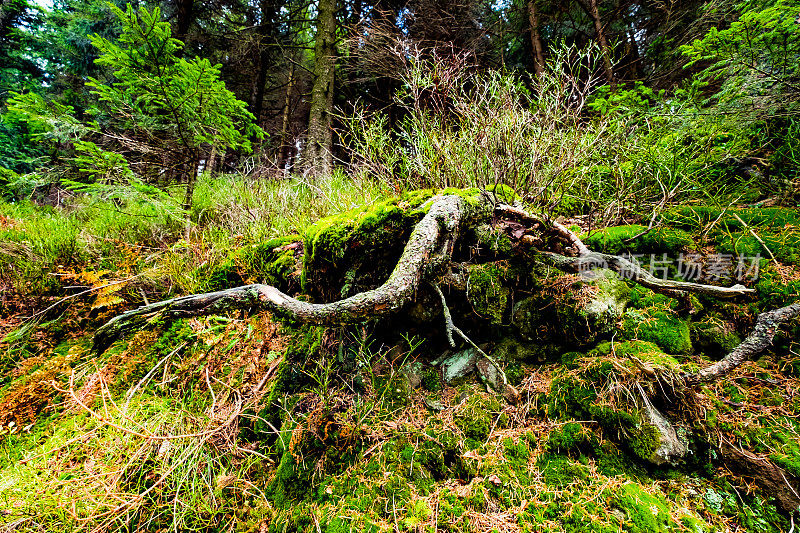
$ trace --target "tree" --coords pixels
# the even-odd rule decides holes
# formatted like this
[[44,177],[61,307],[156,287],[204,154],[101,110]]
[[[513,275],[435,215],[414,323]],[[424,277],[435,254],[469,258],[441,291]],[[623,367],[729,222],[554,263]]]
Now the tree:
[[160,21],[160,11],[157,7],[150,11],[143,9],[137,14],[129,4],[126,11],[113,8],[123,27],[118,43],[100,36],[92,36],[92,43],[101,53],[96,63],[111,70],[112,78],[107,83],[92,77],[87,84],[102,104],[102,111],[109,115],[102,133],[105,138],[156,166],[160,174],[169,173],[176,169],[186,183],[186,191],[182,205],[186,210],[190,208],[203,146],[210,144],[233,150],[251,151],[250,137],[263,137],[263,132],[254,124],[255,118],[220,79],[220,65],[213,65],[206,59],[185,59],[178,56],[184,44],[171,37],[170,24]]
[[316,31],[313,76],[307,143],[306,167],[316,175],[328,175],[332,169],[333,163],[333,146],[332,123],[336,54],[336,16],[337,0],[319,0]]

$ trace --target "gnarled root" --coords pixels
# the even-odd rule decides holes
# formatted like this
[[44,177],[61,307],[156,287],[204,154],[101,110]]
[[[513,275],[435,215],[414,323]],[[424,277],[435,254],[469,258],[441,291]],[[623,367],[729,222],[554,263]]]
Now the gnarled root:
[[771,345],[780,325],[800,315],[800,301],[788,306],[759,314],[753,332],[731,352],[722,359],[694,374],[689,375],[684,377],[686,384],[694,384],[716,380],[725,375],[740,365],[758,354]]
[[329,325],[340,325],[360,322],[373,317],[389,314],[402,308],[413,299],[428,263],[449,260],[452,253],[452,243],[448,236],[456,233],[464,215],[464,200],[455,194],[434,197],[430,210],[414,229],[395,268],[387,281],[378,288],[360,293],[345,299],[325,304],[315,304],[298,300],[269,285],[255,284],[205,294],[185,296],[143,306],[119,315],[98,329],[94,338],[94,349],[101,352],[126,333],[142,327],[150,320],[160,318],[174,319],[237,310],[265,309],[304,322]]

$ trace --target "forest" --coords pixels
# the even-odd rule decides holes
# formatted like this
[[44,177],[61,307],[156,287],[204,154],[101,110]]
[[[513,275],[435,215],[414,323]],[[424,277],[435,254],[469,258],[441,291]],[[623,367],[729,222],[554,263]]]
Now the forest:
[[800,4],[783,0],[168,0],[0,0],[0,532],[204,531],[269,533],[424,532],[703,533],[796,531],[800,517]]

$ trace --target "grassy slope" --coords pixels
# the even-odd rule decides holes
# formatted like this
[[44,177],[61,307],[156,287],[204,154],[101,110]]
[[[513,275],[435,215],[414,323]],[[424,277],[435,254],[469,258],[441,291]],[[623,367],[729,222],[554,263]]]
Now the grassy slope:
[[[0,205],[5,332],[19,325],[16,315],[43,308],[77,286],[97,289],[48,316],[25,338],[4,345],[0,394],[0,521],[11,530],[146,529],[245,531],[687,531],[781,531],[789,521],[745,481],[718,469],[701,442],[694,449],[699,456],[683,470],[650,469],[622,449],[625,440],[580,411],[589,405],[572,393],[598,375],[574,353],[544,364],[511,363],[506,369],[527,401],[512,408],[468,380],[450,388],[442,385],[434,371],[424,371],[419,386],[411,387],[400,371],[403,364],[430,359],[429,340],[411,336],[392,347],[381,346],[369,328],[336,331],[278,325],[266,316],[192,319],[149,329],[97,356],[88,350],[90,332],[107,318],[138,301],[205,289],[214,271],[241,248],[280,234],[299,233],[314,219],[370,201],[379,191],[341,181],[327,191],[290,183],[253,190],[235,181],[204,184],[194,215],[200,228],[187,240],[177,238],[173,221],[142,200],[127,202],[124,215],[109,202],[60,211],[26,205]],[[722,435],[799,473],[800,449],[795,416],[800,410],[793,392],[799,384],[795,342],[783,337],[776,352],[741,370],[737,378],[703,388],[702,401],[679,422],[682,428],[709,441]],[[757,310],[744,304],[722,313],[709,301],[701,319],[667,328],[641,326],[662,319],[675,320],[669,305],[648,291],[634,291],[634,310],[653,316],[626,330],[634,337],[670,345],[658,332],[689,328],[693,343],[722,349]],[[741,215],[768,242],[780,238],[787,248],[771,249],[782,263],[779,268],[766,261],[758,287],[764,307],[798,296],[797,225],[748,217]],[[674,216],[671,225],[681,232],[671,253],[683,250],[687,239],[725,251],[753,234],[726,218],[700,242],[703,218]],[[599,348],[588,357],[625,367],[630,360]],[[256,279],[261,273],[251,263],[234,261],[239,277]],[[617,245],[615,232],[588,239],[599,248]],[[684,353],[673,360],[688,367],[704,361]]]

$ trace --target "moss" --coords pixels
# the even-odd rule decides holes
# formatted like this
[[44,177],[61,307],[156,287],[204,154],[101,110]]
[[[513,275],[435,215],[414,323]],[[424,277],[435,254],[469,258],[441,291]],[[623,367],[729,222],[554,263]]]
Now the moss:
[[567,486],[577,482],[585,482],[589,477],[589,469],[584,465],[564,456],[544,453],[538,457],[536,464],[540,471],[544,482],[548,485],[559,488]]
[[498,400],[492,396],[481,394],[472,394],[458,410],[453,418],[455,424],[463,433],[468,438],[478,442],[485,441],[497,420],[499,428],[504,425],[503,420],[504,415],[501,414],[501,406]]
[[644,491],[637,483],[627,483],[615,491],[614,503],[626,516],[626,531],[638,533],[659,533],[672,531],[678,527],[671,517],[668,504],[663,497],[650,494]]
[[[670,375],[680,370],[680,365],[674,358],[664,353],[654,344],[641,341],[629,341],[620,343],[602,343],[584,359],[575,360],[572,371],[565,369],[557,372],[553,377],[547,401],[547,414],[552,418],[563,420],[578,419],[596,421],[607,436],[613,438],[630,453],[643,460],[648,460],[660,444],[660,434],[656,428],[643,419],[637,404],[625,396],[599,396],[600,392],[607,389],[608,384],[613,383],[625,390],[626,384],[632,380],[642,383],[652,383],[653,375]],[[562,434],[563,430],[554,431],[551,451],[559,451],[562,447],[568,449],[573,437],[577,439],[582,438],[578,427],[567,424],[567,434]],[[591,446],[579,447],[580,453],[597,454],[598,450],[590,439]]]
[[735,218],[737,214],[748,226],[762,226],[775,227],[796,226],[800,225],[800,214],[797,210],[777,207],[769,208],[722,208],[707,206],[681,206],[668,210],[663,217],[664,223],[692,231],[701,229],[715,221],[732,229],[744,229],[742,223]]
[[681,371],[681,365],[674,357],[665,353],[658,346],[651,342],[638,340],[619,342],[603,342],[590,352],[588,356],[607,356],[611,355],[623,361],[634,372],[643,369],[650,375],[654,373],[664,374],[677,372]]
[[757,306],[759,311],[764,311],[788,305],[796,301],[800,295],[800,280],[794,280],[784,281],[780,275],[771,270],[767,270],[762,272],[755,286],[758,297]]
[[554,304],[560,334],[570,345],[579,347],[594,344],[598,339],[611,333],[615,328],[618,320],[623,313],[628,301],[629,291],[627,284],[610,271],[595,271],[597,277],[590,280],[579,279],[572,282],[572,289],[557,295]]
[[410,401],[411,389],[408,381],[406,377],[400,373],[396,373],[388,376],[374,376],[373,382],[373,386],[376,392],[382,400],[382,406],[388,411],[394,411],[408,405]]
[[595,250],[612,254],[619,254],[623,252],[638,253],[647,253],[664,252],[675,253],[694,246],[694,242],[689,234],[683,230],[663,227],[654,228],[640,237],[634,238],[646,230],[646,226],[634,225],[610,227],[595,231],[582,237],[586,245]]
[[510,238],[505,232],[501,226],[487,225],[479,225],[474,231],[474,241],[480,248],[479,252],[483,254],[488,252],[496,256],[503,256],[508,257],[512,252],[513,245]]
[[693,343],[699,351],[707,357],[718,359],[729,353],[741,343],[741,339],[736,333],[731,325],[715,315],[708,315],[702,319],[691,324],[691,334]]
[[652,307],[644,310],[630,309],[625,312],[622,329],[622,336],[627,339],[638,339],[655,343],[667,352],[674,354],[688,354],[692,352],[691,336],[688,323],[677,316],[670,310],[663,307]]
[[[374,287],[385,281],[396,263],[414,226],[425,214],[429,205],[424,203],[434,195],[433,190],[412,191],[397,197],[388,198],[363,207],[322,219],[307,229],[303,237],[305,251],[302,284],[303,291],[326,300],[340,299],[345,274],[353,270],[363,286],[354,286],[351,291],[359,290],[370,285]],[[361,264],[366,259],[369,264]]]
[[198,278],[206,278],[201,290],[209,291],[220,290],[245,284],[256,283],[265,283],[276,287],[281,290],[286,291],[297,284],[292,275],[297,271],[298,256],[302,250],[298,248],[285,249],[285,246],[301,242],[302,237],[298,235],[291,235],[284,237],[272,239],[266,242],[245,246],[231,253],[228,258],[212,268],[207,266],[200,267],[194,272]]
[[506,315],[511,291],[506,285],[506,276],[508,269],[500,263],[487,263],[479,265],[475,265],[468,268],[468,282],[467,297],[473,308],[478,314],[489,319],[494,324],[502,324]]
[[441,377],[439,371],[434,368],[429,367],[423,371],[422,378],[422,384],[425,389],[431,392],[439,392],[442,388]]
[[551,431],[544,449],[551,453],[570,455],[580,455],[584,453],[588,450],[592,450],[597,444],[591,433],[580,424],[575,422],[569,422]]
[[628,433],[628,445],[632,453],[636,456],[642,459],[647,460],[653,456],[660,444],[660,432],[655,426],[647,424],[638,424],[636,428]]

